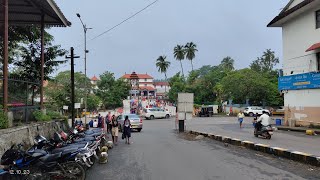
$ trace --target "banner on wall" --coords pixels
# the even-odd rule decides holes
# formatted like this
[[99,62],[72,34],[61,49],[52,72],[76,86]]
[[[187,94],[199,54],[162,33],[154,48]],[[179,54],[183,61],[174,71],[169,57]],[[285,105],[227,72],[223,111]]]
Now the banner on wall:
[[316,89],[320,88],[320,73],[313,72],[315,73],[307,73],[294,75],[288,76],[283,76],[278,78],[278,89],[279,91],[284,90],[290,90],[309,89]]

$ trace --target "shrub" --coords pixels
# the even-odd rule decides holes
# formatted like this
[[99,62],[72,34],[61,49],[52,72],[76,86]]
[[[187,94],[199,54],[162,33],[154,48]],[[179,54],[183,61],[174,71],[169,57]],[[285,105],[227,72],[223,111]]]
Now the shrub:
[[33,112],[33,114],[36,120],[39,121],[50,121],[51,119],[51,117],[45,114],[41,111],[39,110],[37,110]]
[[62,117],[59,112],[53,111],[47,111],[47,115],[52,119],[58,119],[62,118]]
[[4,112],[2,111],[0,111],[0,129],[3,129],[8,128],[9,124],[8,119]]

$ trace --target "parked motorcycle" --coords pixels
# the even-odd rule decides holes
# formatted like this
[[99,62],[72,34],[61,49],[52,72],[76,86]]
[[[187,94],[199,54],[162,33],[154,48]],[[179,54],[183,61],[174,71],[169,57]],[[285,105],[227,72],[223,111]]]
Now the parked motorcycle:
[[89,146],[89,142],[86,142],[86,144],[69,144],[69,145],[62,148],[56,148],[56,145],[47,140],[45,137],[39,135],[35,137],[34,141],[35,141],[34,145],[29,151],[37,152],[43,150],[44,150],[49,153],[54,154],[60,153],[64,156],[66,161],[74,161],[79,163],[86,169],[90,167],[94,164],[94,157],[95,151],[91,149],[94,146]]
[[17,148],[13,148],[16,146],[13,146],[2,155],[1,160],[1,164],[4,170],[10,174],[10,177],[25,179],[58,179],[78,179],[85,180],[85,171],[80,164],[74,161],[66,161],[66,156],[62,152],[55,154],[49,154],[43,150],[42,151],[38,150],[36,151],[32,150],[24,151],[21,149],[22,145],[20,144]]

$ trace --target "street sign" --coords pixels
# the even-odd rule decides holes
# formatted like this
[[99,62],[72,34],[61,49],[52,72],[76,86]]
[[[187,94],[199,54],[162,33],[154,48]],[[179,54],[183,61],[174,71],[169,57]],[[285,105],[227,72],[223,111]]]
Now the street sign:
[[74,106],[75,109],[80,109],[81,103],[75,103]]
[[68,106],[63,106],[64,111],[65,110],[68,110]]

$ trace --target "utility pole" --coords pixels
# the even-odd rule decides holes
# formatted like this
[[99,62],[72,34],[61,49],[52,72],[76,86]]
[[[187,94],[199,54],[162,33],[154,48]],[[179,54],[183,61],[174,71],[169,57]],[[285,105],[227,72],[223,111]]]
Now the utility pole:
[[71,120],[72,118],[72,127],[74,127],[75,119],[75,106],[74,108],[75,104],[75,95],[74,90],[75,92],[74,77],[74,58],[81,58],[78,56],[74,56],[74,48],[72,47],[70,48],[71,54],[71,56],[66,56],[67,59],[71,59],[71,109],[72,115]]
[[[88,55],[86,55],[89,51],[87,50],[86,43],[86,34],[88,29],[92,29],[93,28],[88,28],[83,22],[79,13],[76,14],[77,16],[80,20],[83,26],[84,32],[84,42],[85,42],[84,46],[84,50],[85,56],[84,55],[85,67],[85,76],[87,79],[87,74],[86,72],[87,70],[86,63],[87,65],[86,60],[86,56]],[[87,87],[87,83],[86,79],[84,83],[85,85],[85,96],[84,100],[85,108],[85,124],[87,124],[87,103],[88,91]]]

